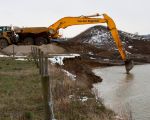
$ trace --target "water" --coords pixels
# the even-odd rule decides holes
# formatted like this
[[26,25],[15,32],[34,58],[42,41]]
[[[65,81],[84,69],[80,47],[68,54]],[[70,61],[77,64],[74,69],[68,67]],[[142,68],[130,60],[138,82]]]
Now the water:
[[135,67],[131,70],[130,74],[125,74],[125,70],[124,66],[119,66],[103,68],[98,68],[93,70],[95,74],[100,76],[103,78],[103,82],[101,83],[95,84],[94,87],[95,88],[98,90],[98,96],[104,99],[104,104],[112,109],[116,112],[118,113],[128,111],[132,111],[132,115],[135,120],[150,120],[150,64],[146,64],[148,65],[141,65],[133,66]]

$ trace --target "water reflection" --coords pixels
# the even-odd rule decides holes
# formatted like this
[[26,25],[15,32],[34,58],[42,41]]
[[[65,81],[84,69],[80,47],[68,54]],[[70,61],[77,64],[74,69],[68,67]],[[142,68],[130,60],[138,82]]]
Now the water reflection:
[[125,79],[128,83],[130,80],[134,80],[134,74],[132,73],[128,73],[130,74],[126,74]]

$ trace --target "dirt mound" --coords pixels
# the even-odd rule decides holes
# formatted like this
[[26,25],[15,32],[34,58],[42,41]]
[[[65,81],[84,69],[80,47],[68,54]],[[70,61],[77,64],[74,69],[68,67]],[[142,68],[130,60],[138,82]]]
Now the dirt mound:
[[[14,47],[14,51],[15,55],[29,55],[31,52],[31,46],[35,46],[33,45],[17,45],[19,46],[15,45],[14,46],[12,45],[11,45],[7,47],[2,50],[2,52],[6,54],[11,55],[13,54],[13,49]],[[55,45],[56,44],[46,44],[48,45],[36,46],[37,47],[41,48],[42,51],[49,54],[54,54],[63,53],[66,51],[64,49],[60,47]]]
[[21,45],[19,46],[15,45],[11,45],[7,47],[2,50],[2,52],[7,53],[5,54],[12,55],[13,53],[13,48],[14,50],[15,55],[26,55],[30,53],[31,53],[31,46],[29,45],[23,45],[25,46]]
[[41,45],[39,48],[44,52],[50,54],[58,54],[66,52],[65,51],[65,49],[61,47],[54,44],[48,44],[46,45]]
[[[115,59],[120,60],[121,58],[110,32],[106,27],[102,26],[94,26],[81,33],[75,37],[68,40],[68,43],[63,44],[62,47],[63,47],[68,51],[74,52],[74,51],[80,54],[86,54],[91,57],[97,58],[114,60]],[[150,40],[147,38],[141,35],[138,35],[129,33],[122,31],[119,30],[119,35],[126,52],[130,54],[132,59],[137,62],[148,63],[149,63],[150,55]],[[91,54],[92,52],[92,56]]]

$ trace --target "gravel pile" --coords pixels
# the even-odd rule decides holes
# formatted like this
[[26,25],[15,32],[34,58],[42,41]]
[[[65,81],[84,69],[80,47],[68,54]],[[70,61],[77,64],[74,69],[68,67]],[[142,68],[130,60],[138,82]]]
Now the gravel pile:
[[[15,46],[11,45],[7,47],[2,50],[2,52],[6,54],[11,55],[13,54],[13,48],[14,46],[14,51],[15,55],[29,55],[31,52],[31,46],[35,46],[33,45],[13,45]],[[45,45],[37,46],[38,47],[45,53],[52,54],[58,54],[63,53],[66,51],[64,49],[60,47],[55,45],[56,44],[49,44]]]

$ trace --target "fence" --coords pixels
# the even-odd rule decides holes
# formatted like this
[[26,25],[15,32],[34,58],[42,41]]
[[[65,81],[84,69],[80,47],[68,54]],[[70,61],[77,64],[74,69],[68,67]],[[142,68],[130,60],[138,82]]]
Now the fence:
[[44,103],[45,111],[45,120],[56,120],[54,116],[53,107],[52,91],[51,88],[51,78],[48,71],[48,56],[44,54],[45,53],[38,48],[36,47],[31,47],[31,50],[32,56],[36,65],[39,69],[39,74],[41,75],[41,79],[43,92]]

